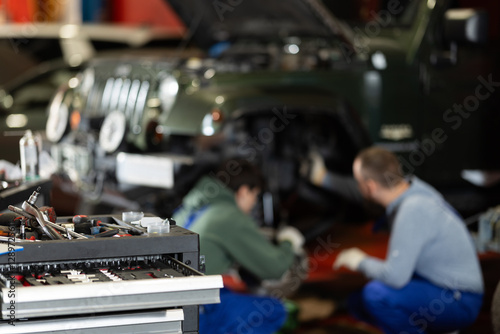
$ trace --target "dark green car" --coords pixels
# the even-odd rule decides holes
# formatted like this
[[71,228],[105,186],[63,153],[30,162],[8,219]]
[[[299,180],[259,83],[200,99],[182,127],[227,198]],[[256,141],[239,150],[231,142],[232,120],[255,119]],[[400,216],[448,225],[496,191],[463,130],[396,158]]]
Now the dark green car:
[[[268,187],[263,196],[261,218],[269,226],[283,221],[310,229],[324,221],[361,219],[359,204],[339,195],[314,186],[300,173],[312,152],[320,153],[331,172],[350,178],[352,159],[361,148],[374,144],[382,145],[398,153],[406,173],[414,173],[443,189],[454,187],[477,189],[467,179],[479,185],[482,178],[490,180],[500,166],[495,134],[498,124],[500,74],[498,70],[498,47],[487,43],[487,16],[485,11],[452,7],[450,0],[383,1],[366,14],[372,19],[363,24],[350,25],[329,12],[339,6],[332,1],[300,0],[288,1],[272,0],[192,1],[170,0],[170,4],[191,29],[183,44],[166,52],[95,58],[72,84],[59,92],[52,102],[46,135],[53,141],[52,152],[64,172],[89,193],[98,196],[108,189],[127,195],[143,208],[159,210],[160,215],[171,215],[183,186],[189,184],[198,166],[213,165],[225,157],[239,156],[255,162],[265,171]],[[149,189],[144,201],[138,188]],[[466,211],[470,201],[458,202]]]

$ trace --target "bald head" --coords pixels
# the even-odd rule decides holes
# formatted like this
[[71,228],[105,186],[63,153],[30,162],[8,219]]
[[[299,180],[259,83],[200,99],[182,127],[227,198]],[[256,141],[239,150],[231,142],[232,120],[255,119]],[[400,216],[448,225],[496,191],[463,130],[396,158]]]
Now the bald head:
[[398,159],[393,153],[385,149],[378,147],[371,147],[361,151],[356,157],[353,168],[356,175],[360,178],[367,180],[369,179],[374,181],[384,188],[389,189],[393,188],[401,184],[404,180],[402,170]]

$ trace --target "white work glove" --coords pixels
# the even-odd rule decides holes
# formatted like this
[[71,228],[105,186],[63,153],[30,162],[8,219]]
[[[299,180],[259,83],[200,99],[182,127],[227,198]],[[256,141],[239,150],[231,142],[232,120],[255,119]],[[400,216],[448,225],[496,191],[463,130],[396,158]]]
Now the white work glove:
[[317,186],[321,186],[327,172],[326,166],[322,156],[317,151],[313,151],[309,154],[309,158],[311,162],[309,173],[309,179],[311,183]]
[[363,259],[367,257],[367,254],[358,248],[350,248],[340,252],[335,261],[333,265],[333,269],[335,270],[343,266],[344,266],[351,270],[356,271],[358,270],[359,266]]
[[301,232],[295,228],[291,226],[286,226],[278,231],[277,238],[278,242],[289,241],[292,245],[293,249],[296,254],[298,254],[302,252],[302,247],[305,243],[305,239]]

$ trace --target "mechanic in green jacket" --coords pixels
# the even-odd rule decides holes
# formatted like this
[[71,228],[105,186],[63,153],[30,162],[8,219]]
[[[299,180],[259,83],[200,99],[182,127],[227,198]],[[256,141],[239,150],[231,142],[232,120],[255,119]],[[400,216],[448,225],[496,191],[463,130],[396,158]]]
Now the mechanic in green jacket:
[[[237,265],[245,269],[260,279],[278,279],[288,270],[294,261],[295,256],[301,249],[305,238],[295,229],[289,226],[283,229],[277,234],[278,245],[274,244],[261,234],[256,223],[249,214],[256,203],[259,194],[263,187],[263,179],[259,170],[247,160],[226,160],[215,173],[202,177],[185,197],[180,208],[173,217],[179,225],[198,233],[200,238],[200,254],[205,255],[206,263],[206,274],[224,274]],[[277,332],[286,321],[287,313],[282,302],[276,298],[261,297],[235,293],[224,287],[220,292],[221,304],[203,305],[200,312],[200,333],[257,333],[264,334]]]

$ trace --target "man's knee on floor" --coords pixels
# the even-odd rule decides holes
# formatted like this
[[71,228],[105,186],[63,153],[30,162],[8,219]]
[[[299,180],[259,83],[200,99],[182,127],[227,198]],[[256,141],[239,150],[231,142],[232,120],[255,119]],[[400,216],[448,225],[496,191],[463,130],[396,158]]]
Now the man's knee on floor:
[[392,289],[382,283],[378,281],[372,281],[367,283],[363,289],[362,295],[364,306],[370,309],[374,308],[378,309],[381,307],[385,307],[390,306],[390,299],[392,294]]

